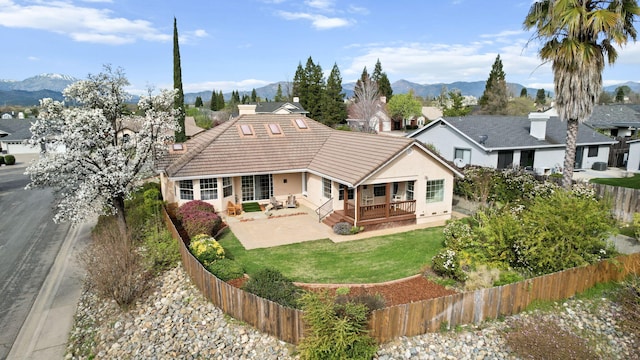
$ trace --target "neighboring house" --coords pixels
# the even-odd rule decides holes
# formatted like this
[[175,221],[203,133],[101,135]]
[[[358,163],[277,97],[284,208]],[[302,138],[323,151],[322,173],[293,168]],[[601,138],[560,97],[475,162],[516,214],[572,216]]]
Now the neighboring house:
[[462,176],[455,168],[416,141],[405,138],[335,130],[298,114],[251,114],[246,107],[243,114],[203,133],[182,144],[174,144],[168,154],[158,163],[163,197],[167,202],[180,205],[194,199],[206,201],[214,205],[216,209],[225,211],[229,202],[259,202],[265,204],[273,197],[280,201],[286,200],[289,195],[294,195],[301,204],[338,219],[362,226],[373,227],[391,223],[422,223],[450,219],[452,209],[453,175]]
[[593,112],[589,119],[584,123],[606,135],[613,137],[623,137],[627,138],[637,135],[640,127],[640,113],[634,107],[627,105],[614,104],[610,105],[598,105],[594,106]]
[[[372,132],[383,133],[387,133],[392,131],[392,120],[389,116],[386,109],[386,97],[383,96],[375,103],[376,109],[375,113],[368,121],[369,128]],[[365,119],[361,119],[357,113],[358,111],[352,102],[348,107],[348,115],[349,117],[346,121],[350,128],[357,131],[364,131],[366,123]]]
[[10,118],[8,119],[0,119],[0,152],[8,154],[37,154],[41,151],[39,148],[30,146],[22,143],[31,137],[31,133],[30,129],[31,125],[31,121],[23,119],[14,119]]
[[[130,138],[141,129],[142,124],[139,119],[135,118],[126,118],[120,121],[116,124],[117,128],[116,133],[118,138],[128,139]],[[194,117],[187,116],[185,119],[185,134],[188,139],[206,130],[196,125]]]
[[423,107],[422,108],[422,114],[418,119],[417,124],[420,128],[426,124],[443,116],[443,113],[441,109],[437,107],[429,106],[425,106]]
[[188,116],[186,117],[185,118],[185,134],[187,138],[188,139],[206,130],[196,125],[195,118],[193,117]]
[[[562,122],[552,111],[544,113],[531,113],[528,117],[520,116],[471,116],[451,118],[441,118],[408,135],[408,137],[416,139],[423,143],[433,145],[445,159],[463,166],[469,164],[502,169],[517,166],[530,169],[540,174],[547,174],[561,170],[564,160],[566,133],[566,122]],[[578,137],[575,169],[589,169],[595,162],[607,162],[609,154],[609,146],[617,142],[584,125],[580,125]]]
[[308,114],[308,111],[305,110],[299,102],[299,97],[294,97],[292,102],[262,102],[255,104],[250,104],[255,106],[255,113],[260,114],[266,113],[275,114]]
[[632,140],[627,142],[629,147],[627,160],[626,165],[626,170],[629,172],[633,172],[637,173],[640,172],[640,140]]

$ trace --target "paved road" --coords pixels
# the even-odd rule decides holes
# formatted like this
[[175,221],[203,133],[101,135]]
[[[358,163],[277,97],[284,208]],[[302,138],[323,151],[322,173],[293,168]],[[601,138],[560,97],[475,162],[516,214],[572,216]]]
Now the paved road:
[[51,190],[23,190],[28,181],[28,177],[24,175],[25,166],[17,165],[0,167],[0,359],[6,358],[34,302],[70,228],[68,224],[54,224],[52,220],[52,205],[53,196]]

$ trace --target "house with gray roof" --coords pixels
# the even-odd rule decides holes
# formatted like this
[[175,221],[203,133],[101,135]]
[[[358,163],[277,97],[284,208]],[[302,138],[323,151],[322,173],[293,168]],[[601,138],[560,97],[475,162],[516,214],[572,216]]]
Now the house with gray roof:
[[32,136],[30,129],[32,121],[24,119],[16,119],[10,118],[8,119],[0,119],[0,152],[7,154],[39,154],[40,149],[22,143]]
[[[440,118],[413,132],[408,137],[434,146],[444,158],[461,166],[468,164],[502,169],[514,167],[528,168],[540,174],[548,174],[561,171],[566,145],[566,123],[550,112],[532,113],[527,116],[494,116],[488,115]],[[609,155],[609,147],[617,142],[585,125],[580,125],[578,134],[575,169],[589,169],[597,162],[607,163]]]
[[613,137],[631,137],[638,134],[638,129],[640,129],[640,114],[634,106],[617,104],[609,105],[595,105],[592,114],[584,123],[606,135]]
[[453,177],[461,175],[457,169],[413,139],[335,130],[300,114],[257,114],[245,106],[239,116],[204,132],[181,144],[174,144],[156,165],[160,175],[162,192],[165,200],[178,205],[196,199],[212,203],[216,209],[225,211],[228,203],[253,202],[268,204],[272,196],[282,202],[290,195],[295,195],[300,204],[313,209],[320,209],[336,221],[346,221],[358,226],[373,227],[390,224],[423,223],[450,219],[452,208]]
[[274,114],[308,114],[308,110],[307,112],[300,103],[298,97],[294,97],[292,102],[261,102],[251,105],[255,105],[255,113]]

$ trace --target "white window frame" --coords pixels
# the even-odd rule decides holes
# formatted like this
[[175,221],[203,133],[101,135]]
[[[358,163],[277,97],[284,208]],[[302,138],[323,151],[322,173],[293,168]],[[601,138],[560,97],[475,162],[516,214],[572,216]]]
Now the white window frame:
[[329,179],[323,177],[322,180],[322,194],[324,198],[330,199],[332,194],[332,181]]
[[218,190],[217,178],[205,178],[200,180],[200,200],[214,200],[218,199]]
[[433,180],[427,180],[426,185],[426,202],[431,203],[442,202],[444,199],[444,187],[445,189],[444,179],[437,179]]
[[194,200],[193,187],[193,181],[191,180],[180,180],[179,183],[179,195],[181,200]]
[[229,177],[224,177],[222,178],[223,198],[225,198],[233,195],[233,191],[231,178]]

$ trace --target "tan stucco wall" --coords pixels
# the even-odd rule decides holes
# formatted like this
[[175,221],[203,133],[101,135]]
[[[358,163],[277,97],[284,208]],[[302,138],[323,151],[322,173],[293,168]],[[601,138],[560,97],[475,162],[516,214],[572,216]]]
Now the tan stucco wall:
[[289,194],[296,195],[296,198],[300,196],[302,192],[302,173],[288,173],[286,174],[276,174],[272,175],[273,187],[273,191],[274,195],[278,200],[282,201],[286,200]]

